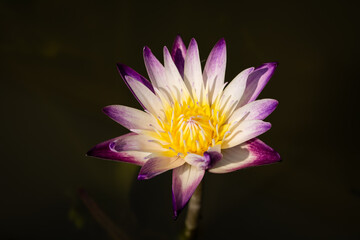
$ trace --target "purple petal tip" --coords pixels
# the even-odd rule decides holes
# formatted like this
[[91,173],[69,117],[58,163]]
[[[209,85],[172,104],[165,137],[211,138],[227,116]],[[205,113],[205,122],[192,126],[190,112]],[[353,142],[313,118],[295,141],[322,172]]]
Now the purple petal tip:
[[197,40],[196,42],[195,38],[191,38],[190,42],[189,47],[193,45],[197,45]]
[[174,41],[177,42],[183,42],[183,41],[180,35],[178,35],[176,36]]
[[174,191],[172,191],[172,196],[173,212],[173,219],[176,220],[177,220],[177,219],[181,212],[183,208],[178,209],[176,203],[175,194],[174,196]]
[[170,53],[167,47],[165,45],[163,48],[163,51],[170,54]]
[[96,145],[95,147],[91,148],[86,154],[87,157],[89,157],[102,158],[101,151]]
[[137,178],[139,180],[145,180],[149,179],[147,175],[139,174]]
[[181,37],[178,35],[175,39],[172,47],[171,54],[173,60],[176,66],[179,71],[180,74],[183,78],[184,72],[184,63],[187,50],[185,45]]
[[178,216],[178,212],[174,210],[173,213],[173,219],[176,220],[177,220]]
[[85,155],[86,156],[93,156],[93,152],[94,152],[93,148],[89,150]]
[[152,53],[150,48],[146,46],[143,48],[144,55],[148,55]]
[[270,63],[265,63],[261,65],[258,67],[256,68],[262,68],[267,67],[274,68],[274,69],[280,64],[277,62],[268,62]]
[[269,164],[281,161],[281,158],[279,153],[272,148],[266,145],[265,143],[258,139],[254,139],[249,141],[250,145],[249,146],[249,150],[253,152],[253,154],[257,156],[257,160],[254,162],[256,167],[257,164],[258,165]]
[[110,106],[107,106],[102,108],[102,112],[107,115],[109,115],[110,110]]
[[226,45],[225,39],[223,38],[221,38],[216,44],[216,46],[219,46]]

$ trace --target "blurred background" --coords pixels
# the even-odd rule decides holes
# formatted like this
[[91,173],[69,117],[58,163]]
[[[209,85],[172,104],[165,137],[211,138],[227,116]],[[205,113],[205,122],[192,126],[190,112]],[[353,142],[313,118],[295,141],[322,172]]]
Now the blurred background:
[[[198,42],[203,65],[214,44],[222,37],[226,38],[228,54],[226,78],[228,82],[245,68],[276,60],[281,64],[259,98],[276,98],[280,103],[277,109],[267,120],[273,124],[272,130],[259,137],[282,155],[283,163],[247,169],[227,174],[207,174],[204,183],[204,199],[199,239],[320,239],[360,239],[360,189],[358,140],[359,130],[358,106],[359,72],[359,20],[357,8],[348,1],[233,1],[200,2],[192,1],[140,2],[119,0],[101,2],[0,0],[1,116],[0,239],[110,239],[107,229],[102,226],[108,219],[129,239],[175,239],[182,229],[186,209],[175,222],[172,218],[171,199],[171,173],[167,172],[149,181],[137,181],[138,166],[86,157],[85,154],[94,144],[129,132],[100,112],[105,105],[118,104],[141,108],[118,74],[115,66],[116,62],[122,62],[147,77],[142,58],[142,48],[147,44],[162,61],[162,46],[171,47],[175,36],[180,34],[187,45],[193,36]],[[84,202],[99,215],[96,219]]]

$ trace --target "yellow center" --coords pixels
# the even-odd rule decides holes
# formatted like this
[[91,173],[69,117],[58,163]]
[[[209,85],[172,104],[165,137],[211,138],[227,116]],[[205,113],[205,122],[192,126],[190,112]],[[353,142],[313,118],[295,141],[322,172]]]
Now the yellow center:
[[211,106],[204,104],[200,105],[189,98],[188,100],[181,103],[177,103],[165,110],[165,117],[164,121],[159,121],[160,126],[163,128],[163,132],[158,132],[159,140],[161,140],[163,147],[169,149],[173,152],[183,157],[189,153],[193,153],[201,155],[211,147],[222,143],[228,131],[229,125],[225,123],[226,118],[221,112],[218,106],[220,104],[214,104]]

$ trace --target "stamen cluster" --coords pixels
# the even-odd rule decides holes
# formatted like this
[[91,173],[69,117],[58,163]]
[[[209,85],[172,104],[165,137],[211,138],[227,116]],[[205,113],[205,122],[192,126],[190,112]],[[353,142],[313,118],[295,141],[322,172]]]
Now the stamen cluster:
[[211,147],[220,144],[226,136],[229,125],[225,123],[223,114],[222,116],[217,105],[211,106],[208,104],[201,104],[198,102],[195,103],[190,97],[188,100],[181,103],[175,103],[165,111],[165,119],[163,120],[159,119],[159,123],[163,130],[162,132],[158,132],[159,139],[163,143],[163,147],[167,148],[179,155],[183,157],[189,153],[193,153],[201,155]]

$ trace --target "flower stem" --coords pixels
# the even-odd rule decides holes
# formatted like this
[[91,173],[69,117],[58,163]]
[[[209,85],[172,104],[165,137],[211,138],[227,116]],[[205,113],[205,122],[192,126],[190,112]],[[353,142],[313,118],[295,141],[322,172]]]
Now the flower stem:
[[182,239],[187,240],[191,240],[196,239],[198,228],[200,218],[200,214],[202,197],[202,181],[198,186],[191,198],[189,202],[188,207],[187,215],[185,221],[185,227]]

